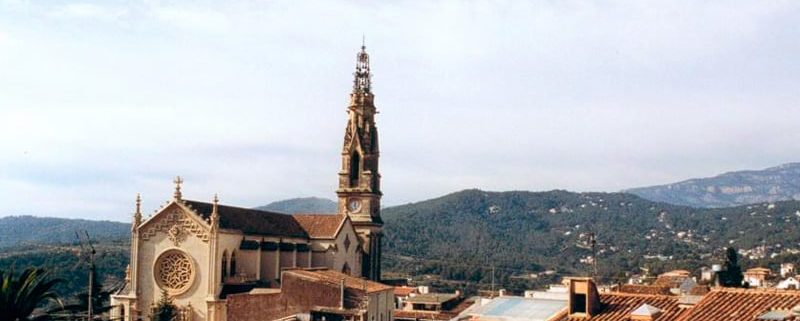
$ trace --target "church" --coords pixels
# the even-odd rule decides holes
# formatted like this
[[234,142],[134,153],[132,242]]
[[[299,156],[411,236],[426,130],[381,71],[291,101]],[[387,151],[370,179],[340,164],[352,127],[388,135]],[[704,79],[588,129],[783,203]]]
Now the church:
[[[124,287],[111,298],[113,317],[124,320],[147,320],[153,305],[165,292],[173,299],[182,320],[213,321],[227,321],[227,296],[239,293],[280,289],[283,272],[294,269],[304,269],[313,273],[315,268],[351,278],[348,284],[362,281],[364,289],[375,288],[375,292],[387,292],[378,282],[380,278],[382,223],[380,216],[380,188],[378,132],[375,122],[376,109],[372,92],[369,57],[363,45],[358,53],[353,87],[347,108],[348,116],[343,143],[341,168],[338,174],[338,213],[324,214],[292,214],[277,213],[220,204],[216,194],[209,203],[183,198],[181,177],[175,179],[175,190],[170,200],[150,217],[144,219],[141,213],[141,198],[137,195],[131,235],[130,264],[127,269]],[[342,276],[342,298],[343,302],[345,278]]]

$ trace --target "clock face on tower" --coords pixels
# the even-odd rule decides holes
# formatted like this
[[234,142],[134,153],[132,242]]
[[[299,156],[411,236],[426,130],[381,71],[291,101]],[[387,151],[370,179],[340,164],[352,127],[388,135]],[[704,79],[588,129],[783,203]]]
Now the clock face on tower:
[[354,213],[358,212],[361,208],[361,200],[356,198],[352,198],[348,200],[347,207],[350,212]]

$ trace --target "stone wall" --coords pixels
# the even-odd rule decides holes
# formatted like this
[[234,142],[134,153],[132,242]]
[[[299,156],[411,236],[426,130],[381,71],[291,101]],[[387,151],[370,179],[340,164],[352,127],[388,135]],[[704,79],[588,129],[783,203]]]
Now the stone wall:
[[[244,293],[227,296],[227,321],[273,320],[293,315],[299,313],[308,313],[312,307],[321,307],[340,308],[340,288],[338,287],[293,276],[289,274],[284,274],[280,293],[262,294],[252,294]],[[351,289],[345,289],[345,309],[358,308],[366,298],[361,291],[355,291]]]

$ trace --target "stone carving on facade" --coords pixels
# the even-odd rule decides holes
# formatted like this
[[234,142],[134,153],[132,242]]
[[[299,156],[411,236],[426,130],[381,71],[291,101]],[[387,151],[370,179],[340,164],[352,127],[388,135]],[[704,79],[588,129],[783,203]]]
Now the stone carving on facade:
[[173,295],[183,293],[190,287],[194,280],[195,273],[194,264],[189,256],[184,252],[177,250],[169,250],[161,255],[157,260],[154,271],[156,280],[159,287],[167,291]]
[[[147,240],[155,235],[159,232],[163,232],[167,233],[170,239],[177,245],[184,240],[187,235],[190,234],[194,235],[204,242],[208,242],[210,236],[204,227],[203,227],[191,218],[180,209],[175,209],[167,214],[144,231],[141,236],[142,240]],[[173,231],[176,227],[178,228],[174,231],[175,235],[173,237]]]
[[186,234],[183,229],[181,225],[174,225],[167,231],[169,239],[173,242],[175,246],[179,246],[182,241],[186,239]]

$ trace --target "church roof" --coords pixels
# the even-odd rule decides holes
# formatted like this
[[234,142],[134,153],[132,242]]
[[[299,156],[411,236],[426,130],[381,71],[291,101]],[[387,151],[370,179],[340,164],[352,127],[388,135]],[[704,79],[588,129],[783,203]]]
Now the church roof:
[[[218,205],[218,211],[220,219],[220,228],[225,229],[232,229],[239,230],[246,234],[251,234],[290,237],[308,238],[308,235],[302,226],[290,215],[259,210],[235,207],[222,205]],[[209,219],[214,204],[189,200],[183,200],[182,202],[190,207],[205,220]]]
[[294,214],[293,217],[306,232],[310,238],[325,239],[335,238],[338,231],[346,217],[345,215],[327,214]]

